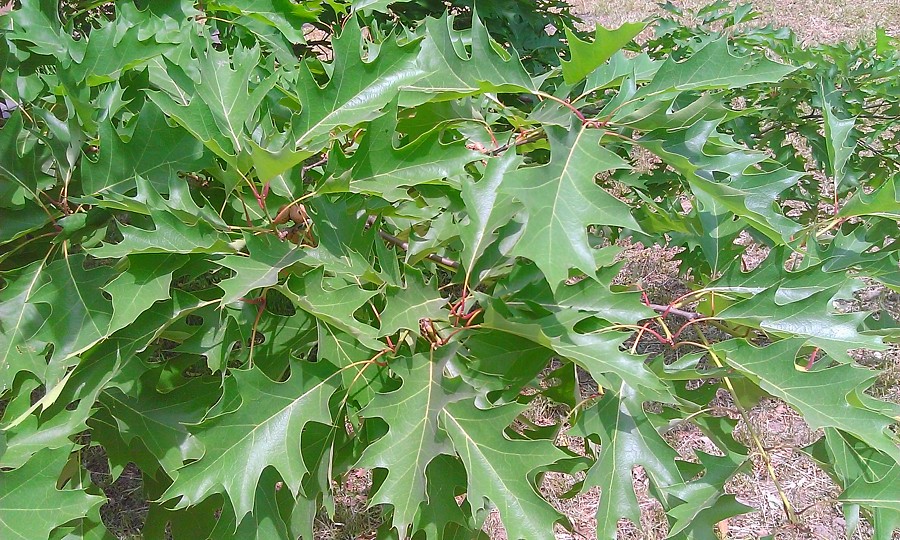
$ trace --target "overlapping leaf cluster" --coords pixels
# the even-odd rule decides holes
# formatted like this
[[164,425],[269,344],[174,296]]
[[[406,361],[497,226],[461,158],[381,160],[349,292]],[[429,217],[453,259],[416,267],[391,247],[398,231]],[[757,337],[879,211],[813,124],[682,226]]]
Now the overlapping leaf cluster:
[[[897,41],[880,32],[874,45],[801,48],[790,33],[770,29],[730,30],[750,13],[711,7],[699,13],[726,32],[660,21],[643,48],[632,43],[644,23],[584,36],[568,30],[562,63],[537,54],[526,61],[493,38],[478,16],[392,20],[386,2],[122,1],[87,20],[52,1],[25,2],[0,18],[0,94],[0,356],[0,535],[4,538],[103,538],[97,507],[105,500],[78,463],[86,446],[102,447],[115,476],[131,461],[141,469],[150,506],[144,531],[150,538],[313,538],[314,516],[334,508],[333,481],[354,467],[374,470],[370,503],[382,507],[384,538],[477,538],[488,511],[496,508],[510,538],[549,539],[568,522],[537,490],[547,470],[579,475],[578,492],[600,486],[597,538],[614,538],[619,518],[640,519],[631,471],[641,465],[669,521],[670,538],[709,538],[716,522],[750,510],[725,493],[724,484],[748,464],[750,450],[733,437],[738,418],[713,414],[719,388],[730,390],[738,412],[766,394],[785,400],[825,436],[807,450],[839,482],[848,517],[865,510],[881,539],[900,526],[898,408],[866,394],[878,374],[855,363],[854,349],[883,349],[899,335],[888,306],[851,314],[845,307],[863,285],[897,292],[900,195],[896,137],[900,59]],[[679,246],[686,294],[665,306],[619,278],[619,239]],[[687,421],[699,428],[720,451],[685,462],[662,436],[671,426]],[[558,425],[537,427],[524,414],[536,396],[570,408]],[[748,245],[768,249],[768,258],[751,272],[745,267]],[[671,352],[653,359],[639,352],[649,338]],[[561,444],[560,434],[585,440],[577,451]],[[510,28],[534,28],[510,14]],[[304,38],[304,23],[325,35]]]

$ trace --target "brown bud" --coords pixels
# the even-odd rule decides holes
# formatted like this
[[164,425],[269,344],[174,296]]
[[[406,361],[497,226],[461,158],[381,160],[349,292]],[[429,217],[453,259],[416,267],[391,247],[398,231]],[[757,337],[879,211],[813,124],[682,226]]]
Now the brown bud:
[[279,210],[276,216],[273,221],[274,224],[283,224],[287,223],[292,207],[288,206],[282,206]]
[[305,212],[302,211],[300,205],[294,205],[290,206],[290,219],[296,224],[305,224],[304,216]]

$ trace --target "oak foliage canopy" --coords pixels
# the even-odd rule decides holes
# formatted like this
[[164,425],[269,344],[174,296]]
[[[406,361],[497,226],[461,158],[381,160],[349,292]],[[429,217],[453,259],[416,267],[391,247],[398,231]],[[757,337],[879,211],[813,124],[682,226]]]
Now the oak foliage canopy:
[[[538,488],[548,471],[578,479],[569,496],[600,487],[596,538],[614,539],[620,518],[641,519],[631,471],[640,465],[665,513],[671,538],[710,538],[717,522],[751,510],[725,492],[725,484],[764,449],[733,433],[747,410],[766,395],[782,399],[824,435],[805,449],[839,484],[850,535],[861,509],[884,540],[900,525],[899,406],[871,396],[878,372],[857,362],[861,350],[885,350],[900,337],[892,295],[900,291],[900,157],[895,136],[900,108],[900,45],[881,31],[873,43],[802,48],[787,30],[735,26],[754,14],[718,3],[692,14],[698,23],[686,27],[678,10],[659,20],[582,34],[561,1],[438,3],[153,0],[90,5],[49,0],[20,2],[0,19],[0,538],[110,538],[97,510],[106,497],[80,463],[88,449],[102,449],[114,478],[131,462],[141,468],[148,505],[145,534],[169,530],[194,538],[313,538],[314,517],[333,511],[334,481],[356,467],[374,471],[369,503],[380,510],[379,538],[483,538],[483,520],[495,508],[510,538],[554,539],[554,529],[572,527]],[[680,290],[659,291],[621,272],[620,251],[628,242],[676,247]],[[719,450],[688,462],[666,441],[665,432],[687,421]],[[537,425],[529,412],[537,401],[566,411],[554,425]],[[747,267],[752,249],[769,253],[761,265]],[[856,308],[863,287],[877,298]]]

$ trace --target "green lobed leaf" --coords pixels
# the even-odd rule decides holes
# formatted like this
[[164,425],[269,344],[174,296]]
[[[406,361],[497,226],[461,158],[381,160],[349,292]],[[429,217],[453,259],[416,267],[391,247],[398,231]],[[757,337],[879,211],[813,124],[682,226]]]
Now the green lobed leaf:
[[460,238],[463,244],[462,255],[462,266],[466,269],[468,279],[471,279],[471,273],[475,268],[478,261],[488,248],[499,236],[496,230],[508,223],[517,208],[510,200],[509,196],[501,191],[505,176],[518,168],[522,161],[514,152],[508,152],[497,158],[489,160],[482,178],[477,182],[463,181],[461,188],[461,196],[465,204],[468,220],[460,226]]
[[797,68],[776,62],[759,55],[740,57],[732,54],[726,36],[711,41],[687,59],[680,62],[670,56],[657,71],[650,83],[640,89],[634,98],[650,97],[670,92],[679,92],[687,90],[705,90],[742,87],[753,84],[776,83]]
[[52,308],[45,304],[36,304],[27,302],[33,293],[45,279],[45,270],[44,261],[38,261],[18,270],[15,274],[9,273],[5,276],[7,284],[0,292],[0,353],[2,353],[0,364],[4,368],[0,372],[0,393],[5,393],[12,385],[19,372],[26,371],[42,377],[46,369],[46,362],[43,355],[43,348],[32,339]]
[[47,539],[54,528],[87,515],[90,510],[103,502],[104,498],[88,494],[81,490],[56,489],[57,480],[69,458],[69,449],[50,450],[46,449],[38,453],[36,457],[20,468],[0,473],[0,478],[3,482],[3,491],[0,495],[0,512],[4,516],[0,521],[0,533],[4,538],[28,540]]
[[97,194],[110,192],[125,193],[135,186],[136,177],[145,177],[158,192],[167,192],[168,182],[180,172],[193,172],[211,163],[204,154],[202,145],[191,133],[170,126],[160,108],[151,102],[144,105],[136,119],[131,138],[125,142],[110,122],[100,122],[100,149],[97,161],[83,160],[84,179],[82,188],[85,194]]
[[376,338],[378,333],[375,328],[354,318],[354,313],[367,303],[378,292],[365,290],[355,285],[342,284],[333,289],[324,282],[324,273],[320,268],[301,276],[291,276],[280,290],[300,308],[319,320],[352,336],[365,346],[373,350],[380,350],[383,346]]
[[448,318],[447,312],[443,309],[447,301],[439,294],[435,281],[426,282],[422,272],[407,266],[404,271],[405,287],[401,288],[388,287],[385,297],[386,306],[380,316],[381,326],[379,332],[379,336],[393,335],[400,330],[408,330],[414,332],[418,332],[420,328],[420,321],[427,320],[434,322],[446,322]]
[[122,257],[134,254],[160,254],[169,253],[186,254],[195,253],[226,254],[236,251],[230,244],[228,236],[218,231],[206,221],[201,220],[190,226],[168,211],[160,209],[150,211],[154,229],[149,230],[129,225],[119,225],[122,240],[114,244],[106,244],[92,250],[91,254],[96,257]]
[[[727,364],[747,375],[754,383],[773,395],[782,399],[799,410],[812,429],[833,427],[851,434],[900,462],[900,456],[895,437],[891,435],[888,428],[894,421],[892,417],[873,407],[876,401],[862,393],[873,381],[873,374],[864,368],[842,364],[806,372],[797,368],[795,360],[803,341],[796,339],[786,339],[762,348],[754,346],[746,341],[734,339],[714,346],[714,350],[721,354]],[[898,410],[893,406],[895,416]]]
[[[535,474],[540,470],[567,456],[548,441],[511,440],[502,432],[525,407],[513,404],[485,410],[477,408],[472,401],[464,400],[447,405],[444,417],[444,427],[468,474],[468,498],[476,509],[484,509],[487,500],[497,507],[509,539],[554,539],[552,525],[564,518],[536,492]],[[517,497],[510,497],[509,493],[516,493]]]
[[567,84],[575,84],[606,62],[610,57],[637,36],[647,25],[642,22],[623,23],[616,30],[608,30],[597,23],[593,42],[584,42],[569,29],[565,29],[571,60],[562,60],[562,68],[564,79]]
[[[185,426],[200,422],[210,406],[217,400],[221,392],[218,383],[196,379],[190,380],[170,392],[161,393],[155,387],[159,377],[159,372],[148,372],[127,394],[115,388],[105,391],[100,401],[108,410],[126,443],[138,437],[165,471],[172,474],[186,462],[203,457],[203,446],[187,430]],[[149,473],[153,471],[144,469]]]
[[244,239],[249,253],[245,255],[227,255],[216,262],[221,265],[234,271],[233,276],[218,283],[224,293],[221,299],[222,304],[228,304],[236,301],[250,292],[257,289],[274,285],[279,282],[279,273],[302,258],[302,252],[289,242],[276,239],[274,235],[263,235],[245,234]]
[[142,313],[158,301],[170,299],[170,287],[172,280],[172,273],[187,262],[184,258],[176,254],[167,253],[163,254],[133,255],[127,257],[129,267],[102,288],[111,296],[113,312],[109,331],[114,332],[129,325]]
[[471,397],[471,391],[464,386],[461,380],[448,378],[444,374],[446,363],[455,353],[455,348],[447,347],[429,355],[422,354],[391,360],[392,370],[403,380],[400,388],[389,393],[377,394],[361,413],[365,418],[380,417],[388,423],[388,432],[365,449],[355,466],[385,469],[387,476],[370,498],[370,504],[389,504],[393,508],[392,523],[399,531],[401,538],[407,537],[407,530],[414,521],[421,504],[426,498],[426,471],[433,460],[442,454],[452,455],[454,450],[442,426],[448,405]]
[[162,501],[179,497],[178,508],[196,504],[213,494],[220,493],[227,494],[239,522],[253,510],[254,494],[264,469],[274,467],[284,479],[285,486],[295,494],[307,469],[299,455],[303,428],[309,422],[331,423],[332,415],[327,403],[339,386],[333,369],[323,363],[309,364],[294,369],[285,383],[272,381],[257,369],[231,372],[236,382],[235,390],[241,397],[241,404],[235,411],[207,419],[188,430],[204,447],[203,457],[180,468],[174,482],[161,497]]
[[553,127],[546,127],[551,146],[551,160],[548,165],[521,168],[507,175],[503,182],[502,191],[519,200],[525,207],[528,217],[523,233],[512,253],[533,260],[542,271],[554,290],[568,277],[570,269],[577,269],[591,276],[595,269],[594,258],[586,230],[589,225],[610,225],[638,229],[628,207],[594,183],[595,175],[605,171],[630,168],[626,161],[599,145],[604,132],[573,124],[569,130]]
[[584,489],[597,486],[601,488],[601,498],[597,511],[597,538],[614,540],[617,536],[617,525],[619,518],[627,518],[635,524],[640,524],[640,506],[633,490],[632,471],[638,465],[643,466],[652,484],[659,490],[685,481],[676,465],[678,455],[658,434],[646,416],[639,393],[621,381],[613,390],[605,393],[597,404],[584,410],[578,417],[578,422],[572,433],[579,436],[599,438],[600,448],[596,460],[586,474]]
[[408,193],[410,187],[428,183],[441,184],[446,178],[456,176],[466,164],[479,158],[481,154],[469,149],[461,142],[447,144],[441,142],[442,129],[437,127],[397,148],[393,139],[397,126],[395,114],[389,113],[371,122],[364,137],[352,155],[345,158],[339,153],[334,154],[335,169],[340,172],[326,189],[318,192],[343,190],[377,196],[391,202],[412,198]]
[[845,179],[847,162],[851,155],[855,145],[854,134],[855,118],[840,118],[836,111],[836,106],[840,101],[833,95],[840,90],[830,87],[823,79],[819,83],[819,90],[824,119],[824,129],[829,169],[832,176],[833,188],[837,192]]
[[609,373],[614,374],[642,393],[645,398],[666,401],[671,401],[670,392],[666,384],[644,366],[640,357],[622,350],[622,345],[628,337],[627,333],[608,330],[602,327],[598,331],[587,333],[578,332],[574,327],[582,321],[590,319],[590,315],[572,310],[562,310],[536,318],[527,318],[511,312],[498,301],[488,304],[482,327],[493,329],[524,338],[554,351],[561,356],[575,362],[590,373],[600,386],[608,387],[612,385],[605,375]]
[[[718,120],[707,121],[699,120],[692,125],[679,131],[655,130],[640,138],[640,144],[653,152],[686,177],[692,190],[703,193],[697,197],[714,199],[730,212],[745,219],[756,229],[778,244],[786,242],[801,229],[800,225],[783,215],[779,210],[777,202],[782,192],[795,185],[802,174],[767,161],[764,154],[738,145],[729,137],[717,133]],[[717,172],[729,175],[727,181],[716,180]]]
[[275,27],[293,42],[302,42],[303,34],[300,29],[306,23],[310,23],[317,20],[316,16],[322,9],[321,3],[312,1],[294,2],[287,0],[215,0],[205,7],[210,10],[226,13],[230,12],[260,20]]
[[331,130],[352,127],[358,123],[376,118],[382,114],[382,108],[396,99],[401,89],[421,79],[426,73],[419,64],[420,41],[414,41],[401,46],[391,35],[379,47],[370,49],[372,54],[365,62],[360,60],[361,29],[357,17],[351,17],[338,37],[333,38],[334,60],[330,66],[331,77],[324,88],[319,86],[311,72],[304,68],[300,70],[296,88],[296,101],[302,105],[301,114],[294,119],[291,129],[295,149],[319,150],[328,144]]
[[504,51],[494,42],[480,18],[474,16],[468,38],[469,48],[467,52],[463,39],[452,30],[452,19],[446,16],[439,19],[428,18],[425,22],[426,36],[422,43],[422,50],[416,65],[425,73],[422,78],[412,82],[406,87],[400,101],[400,106],[409,106],[429,99],[422,94],[436,94],[444,99],[481,92],[535,92],[539,86],[525,70],[519,58]]

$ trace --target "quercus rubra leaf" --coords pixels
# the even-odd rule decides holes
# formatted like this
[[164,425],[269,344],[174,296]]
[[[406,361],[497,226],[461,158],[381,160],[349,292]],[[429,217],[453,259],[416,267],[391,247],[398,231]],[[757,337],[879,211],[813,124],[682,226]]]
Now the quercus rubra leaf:
[[862,478],[853,483],[841,493],[839,499],[842,503],[864,505],[875,510],[875,524],[877,538],[890,538],[895,531],[900,527],[900,491],[897,487],[900,482],[900,466],[895,465],[879,482],[869,482]]
[[[400,104],[404,106],[419,103],[430,94],[448,94],[448,97],[471,94],[479,91],[484,92],[534,92],[538,86],[524,68],[519,58],[513,54],[506,59],[497,52],[499,48],[480,19],[475,16],[469,36],[461,36],[452,30],[450,18],[445,16],[439,19],[428,18],[425,22],[426,36],[422,43],[422,51],[417,62],[418,67],[424,72],[423,77],[410,83],[406,88]],[[469,41],[468,51],[463,41],[466,37]]]
[[[535,478],[540,468],[547,467],[567,455],[548,441],[511,440],[502,432],[522,410],[522,406],[510,405],[486,410],[478,409],[470,399],[448,404],[444,418],[444,427],[468,474],[468,497],[472,504],[483,507],[485,499],[497,507],[509,538],[553,539],[552,525],[564,518],[537,494]],[[507,493],[517,493],[517,497],[509,497]]]
[[312,73],[303,67],[299,70],[297,88],[297,100],[302,106],[301,114],[294,121],[291,128],[295,147],[317,150],[325,146],[329,140],[328,135],[333,129],[348,128],[360,122],[369,121],[381,115],[381,109],[396,99],[401,88],[421,79],[426,73],[418,64],[420,43],[416,41],[400,46],[392,35],[378,46],[371,48],[372,56],[364,63],[360,58],[360,43],[362,35],[358,20],[352,16],[339,35],[333,39],[334,59],[331,65],[331,77],[324,88],[317,83]]
[[[731,478],[766,463],[767,448],[794,445],[741,420],[762,397],[783,401],[824,437],[802,450],[834,480],[849,538],[871,523],[874,538],[888,540],[899,524],[897,422],[890,377],[878,377],[900,335],[895,297],[900,288],[900,155],[896,143],[900,41],[877,30],[874,43],[802,44],[789,29],[754,26],[751,6],[681,9],[668,4],[655,19],[587,33],[565,0],[413,2],[277,0],[0,2],[0,179],[0,538],[316,538],[330,536],[428,539],[549,538],[570,534],[615,539],[623,519],[645,526],[633,478],[638,467],[659,505],[652,525],[675,539],[710,539],[745,511]],[[787,489],[784,520],[805,532],[810,516]],[[598,499],[596,529],[572,517],[569,508]],[[112,520],[108,509],[147,508]],[[97,496],[102,489],[111,499],[101,518]],[[129,483],[129,489],[106,489],[108,479]],[[718,450],[683,446],[702,439]]]
[[136,119],[132,137],[125,142],[110,122],[100,123],[100,146],[99,155],[96,162],[84,160],[84,191],[86,195],[110,192],[125,193],[133,188],[138,176],[145,178],[159,191],[166,191],[169,181],[180,172],[188,172],[200,169],[210,163],[204,156],[202,144],[184,130],[171,127],[162,111],[153,103],[146,103]]
[[597,511],[597,538],[614,540],[616,536],[616,522],[624,516],[636,524],[640,523],[640,507],[632,483],[632,470],[638,465],[642,466],[656,489],[661,489],[685,481],[675,463],[679,455],[657,433],[642,408],[642,401],[636,391],[622,382],[613,391],[603,395],[600,401],[580,414],[575,433],[585,437],[595,436],[599,438],[600,447],[597,459],[586,475],[585,488],[601,486],[601,499]]
[[[221,53],[210,47],[204,51],[197,51],[199,84],[180,74],[176,76],[179,81],[187,81],[175,97],[157,93],[149,95],[153,103],[187,130],[193,138],[201,141],[219,157],[236,164],[236,157],[249,149],[245,132],[245,125],[256,112],[265,95],[275,84],[275,77],[271,76],[258,82],[251,91],[250,86],[251,76],[260,57],[259,49],[237,48],[232,54]],[[170,70],[180,71],[180,67],[170,66]]]
[[686,60],[678,61],[670,56],[656,72],[652,80],[638,91],[635,98],[650,97],[669,92],[680,92],[688,90],[705,90],[723,88],[732,88],[762,83],[775,83],[796,69],[795,67],[779,63],[757,55],[739,57],[730,52],[727,38],[722,37],[708,43]]
[[870,215],[891,219],[900,220],[900,186],[895,177],[887,181],[873,192],[869,194],[859,190],[852,199],[840,209],[838,215],[842,217],[854,217]]
[[[338,387],[336,372],[323,362],[294,369],[289,379],[282,383],[273,381],[256,369],[232,373],[236,381],[235,391],[241,396],[242,403],[235,411],[205,420],[188,430],[204,448],[203,457],[177,470],[175,481],[161,497],[165,500],[179,498],[178,507],[196,504],[214,493],[227,494],[239,522],[253,509],[254,494],[265,467],[274,467],[282,477],[288,489],[295,493],[303,476],[307,472],[299,453],[304,425],[309,422],[330,423],[333,419],[327,403]],[[266,398],[253,400],[254,395]]]
[[294,43],[302,40],[303,35],[300,30],[303,24],[317,21],[316,16],[322,9],[321,3],[309,1],[293,2],[285,0],[217,0],[208,4],[207,9],[228,13],[234,13],[260,20],[275,27]]
[[287,297],[295,302],[298,307],[321,321],[349,334],[371,349],[381,349],[381,344],[376,339],[377,329],[354,318],[354,313],[369,301],[375,295],[375,291],[368,291],[355,285],[339,284],[334,289],[324,279],[324,271],[314,270],[303,276],[292,276],[281,289]]
[[150,230],[130,225],[119,225],[122,240],[115,244],[107,244],[92,250],[92,255],[99,257],[121,257],[132,254],[195,253],[209,253],[224,254],[233,252],[234,248],[229,244],[227,236],[217,230],[206,221],[199,221],[193,226],[189,226],[167,210],[150,210],[154,228]]
[[468,220],[460,228],[460,239],[463,244],[462,255],[463,266],[470,277],[478,260],[498,237],[497,230],[507,223],[517,208],[508,195],[500,191],[505,175],[514,170],[520,165],[521,161],[514,153],[509,152],[498,158],[489,160],[482,178],[477,182],[463,182],[461,189],[461,196],[465,204]]
[[374,279],[376,273],[371,262],[371,255],[376,237],[375,230],[367,225],[367,218],[359,215],[360,209],[356,207],[352,199],[343,199],[331,200],[326,197],[319,197],[312,200],[306,207],[315,232],[316,247],[300,250],[303,264],[315,267],[321,266],[326,271],[344,275],[361,276],[368,281]]
[[846,362],[851,361],[847,350],[857,347],[867,347],[873,349],[884,348],[883,341],[880,337],[864,334],[860,329],[863,321],[866,313],[839,314],[833,312],[832,301],[838,290],[834,287],[810,294],[796,301],[779,301],[778,294],[782,289],[777,290],[773,287],[750,298],[728,307],[719,313],[718,317],[730,321],[740,321],[752,318],[754,324],[771,332],[787,336],[807,337],[812,344],[819,347],[836,359]]
[[[70,438],[87,428],[86,422],[102,390],[117,377],[123,374],[123,364],[119,358],[96,357],[84,362],[57,381],[52,381],[46,394],[26,410],[21,411],[13,406],[8,419],[0,432],[0,467],[19,467],[33,460],[35,454],[45,449],[71,448],[72,442]],[[41,414],[50,418],[41,422]],[[103,365],[104,369],[98,369],[97,365]],[[127,374],[135,374],[136,369]]]
[[705,537],[719,523],[732,517],[754,511],[754,508],[738,501],[733,494],[726,494],[724,486],[733,476],[750,464],[745,455],[740,460],[730,456],[723,457],[710,455],[697,450],[697,458],[705,469],[703,476],[679,485],[672,486],[667,489],[676,505],[666,512],[673,522],[670,532],[670,537],[699,538]]
[[[653,152],[686,177],[692,189],[718,202],[728,211],[748,221],[752,227],[778,242],[783,242],[800,230],[799,225],[778,212],[776,203],[782,192],[795,185],[802,174],[767,162],[765,154],[742,147],[716,131],[720,120],[700,120],[686,128],[675,131],[666,130],[652,131],[640,139],[640,144]],[[715,176],[728,175],[727,181],[718,181]]]
[[338,152],[334,156],[335,168],[343,174],[334,179],[328,191],[346,190],[351,192],[377,195],[392,202],[412,197],[407,193],[409,188],[426,183],[439,183],[454,175],[468,163],[479,158],[481,154],[467,148],[460,142],[445,144],[441,142],[441,130],[436,128],[397,148],[392,136],[398,127],[393,114],[389,113],[372,122],[367,133],[353,154],[345,159]]
[[27,300],[28,304],[50,306],[50,313],[46,322],[25,338],[33,344],[41,343],[54,345],[50,361],[60,362],[89,348],[111,335],[110,326],[113,315],[113,304],[100,293],[101,287],[109,280],[111,273],[107,267],[86,269],[86,257],[82,254],[69,256],[49,264],[41,275],[43,279],[30,293]]
[[464,467],[458,459],[442,454],[433,459],[426,470],[427,479],[426,484],[427,493],[425,502],[421,508],[414,525],[416,529],[424,531],[426,538],[434,540],[446,538],[470,538],[476,540],[487,540],[488,536],[469,515],[471,510],[465,502],[461,506],[456,500],[458,489],[464,485],[466,476]]
[[[138,66],[149,59],[170,52],[174,47],[173,43],[159,42],[154,37],[142,36],[142,24],[130,25],[122,18],[115,24],[107,25],[92,32],[91,38],[84,50],[83,58],[71,67],[69,73],[79,82],[83,81],[92,86],[116,80],[123,70]],[[108,53],[115,48],[116,54]]]
[[[872,373],[860,367],[840,364],[832,367],[816,369],[808,372],[796,368],[795,359],[802,344],[800,340],[787,339],[763,348],[757,348],[743,340],[731,340],[716,346],[727,363],[745,374],[763,389],[797,408],[813,428],[833,427],[849,433],[900,462],[900,451],[888,428],[895,421],[892,417],[881,410],[874,408],[877,402],[862,393],[873,381]],[[892,409],[896,415],[898,409],[895,405]]]
[[217,263],[234,271],[234,276],[222,281],[219,285],[223,290],[222,304],[234,302],[251,291],[263,287],[274,285],[279,281],[279,272],[298,261],[302,256],[302,252],[289,242],[279,240],[273,235],[258,236],[254,235],[245,235],[246,247],[252,256],[226,255]]
[[574,84],[578,82],[608,60],[615,53],[628,43],[646,27],[645,23],[636,22],[623,24],[615,30],[607,30],[598,24],[595,29],[594,40],[590,43],[583,41],[566,27],[566,35],[569,45],[571,60],[562,62],[563,76],[567,84]]
[[837,272],[823,272],[821,267],[811,266],[805,269],[795,269],[777,264],[790,254],[784,247],[771,250],[764,262],[751,272],[744,271],[739,264],[732,264],[722,272],[721,276],[709,285],[709,290],[740,295],[755,295],[771,289],[774,294],[774,302],[778,305],[783,305],[809,298],[811,295],[832,289],[841,289],[854,286],[854,281],[844,274]]
[[544,347],[521,337],[493,332],[480,332],[471,334],[465,341],[464,348],[459,351],[459,356],[451,361],[451,367],[459,372],[464,381],[482,394],[476,401],[480,407],[488,394],[498,391],[506,391],[511,394],[516,394],[520,388],[533,381],[551,356],[552,352]]
[[186,263],[186,259],[176,254],[165,253],[161,254],[135,255],[128,256],[129,268],[102,287],[112,298],[113,315],[110,324],[110,332],[114,332],[130,324],[144,311],[158,301],[169,298],[172,273]]
[[3,369],[0,373],[0,392],[4,392],[9,388],[20,371],[27,371],[39,376],[44,373],[46,366],[41,347],[32,339],[49,312],[51,306],[29,303],[28,300],[44,279],[45,268],[42,260],[31,264],[13,273],[6,273],[7,286],[0,291],[0,327],[3,331],[0,335],[0,357]]
[[23,152],[17,139],[24,128],[24,120],[22,112],[16,111],[4,124],[0,130],[0,152],[5,157],[0,164],[0,178],[3,182],[0,186],[0,208],[16,208],[25,204],[26,199],[34,201],[38,199],[38,191],[49,187],[53,183],[52,178],[46,175],[41,169],[42,156],[35,149]]
[[436,284],[425,282],[421,272],[412,268],[407,267],[404,274],[405,280],[405,288],[389,288],[386,294],[386,307],[380,315],[381,325],[379,335],[391,335],[401,330],[418,331],[420,327],[420,321],[426,319],[435,322],[447,320],[447,313],[443,308],[447,301],[438,293]]
[[579,333],[574,327],[580,322],[590,318],[590,314],[564,308],[536,319],[526,318],[508,310],[507,305],[494,302],[488,309],[482,326],[524,338],[554,351],[558,354],[575,362],[590,373],[602,386],[610,385],[605,376],[606,373],[613,373],[646,395],[662,401],[671,399],[666,384],[650,373],[643,365],[639,357],[622,350],[622,344],[627,338],[627,334],[607,330],[590,333]]
[[561,287],[554,292],[544,280],[533,282],[506,301],[506,305],[512,307],[522,307],[539,306],[551,311],[572,310],[617,323],[634,324],[641,320],[654,316],[655,312],[642,304],[640,293],[635,291],[624,291],[614,292],[611,288],[611,283],[615,278],[619,268],[615,266],[603,269],[595,274],[597,279],[584,279]]
[[469,398],[471,393],[460,379],[448,379],[444,374],[445,366],[455,350],[450,348],[428,355],[423,354],[403,359],[396,359],[391,362],[393,369],[402,379],[402,386],[394,392],[376,395],[362,413],[365,417],[379,417],[388,422],[388,433],[366,448],[356,466],[385,469],[388,475],[370,500],[371,504],[389,504],[393,508],[392,523],[404,538],[407,534],[407,529],[414,519],[426,494],[426,469],[439,454],[452,454],[453,448],[442,426],[445,422],[446,409],[449,404]]
[[291,531],[290,511],[294,502],[293,498],[289,490],[280,487],[280,478],[273,468],[267,468],[262,474],[254,495],[255,502],[253,512],[236,523],[233,511],[226,507],[210,533],[209,538],[233,537],[242,540],[264,540],[268,539],[291,540],[295,538]]
[[188,433],[184,425],[200,422],[210,405],[221,393],[217,384],[197,380],[189,381],[170,392],[160,394],[154,386],[159,377],[159,373],[150,372],[127,394],[118,389],[106,390],[100,401],[108,410],[127,443],[136,438],[140,439],[166,472],[173,474],[186,461],[199,459],[203,454],[203,448],[195,437]]
[[15,31],[11,32],[9,39],[18,42],[22,42],[26,48],[38,54],[49,55],[67,63],[70,59],[70,55],[75,55],[75,60],[79,59],[83,51],[76,43],[68,33],[62,31],[62,27],[57,11],[47,8],[48,4],[30,3],[12,11],[9,16],[15,25]]
[[599,145],[604,131],[573,125],[569,130],[553,127],[546,128],[551,144],[551,160],[546,166],[521,168],[506,175],[502,190],[520,201],[528,214],[528,221],[512,253],[532,259],[545,275],[554,290],[568,277],[569,269],[577,269],[589,275],[595,271],[594,258],[587,234],[587,227],[591,225],[611,225],[639,229],[627,206],[595,184],[594,178],[599,173],[616,169],[625,169],[630,166],[620,157]]
[[852,153],[854,144],[853,135],[855,123],[855,118],[839,118],[835,106],[840,102],[833,93],[840,91],[829,84],[824,80],[820,80],[818,89],[822,103],[822,108],[824,119],[824,127],[829,169],[832,179],[834,190],[838,191],[846,173],[845,166]]
[[56,484],[69,457],[69,450],[43,450],[25,465],[17,469],[0,473],[4,490],[0,496],[0,512],[4,516],[0,521],[0,533],[4,538],[25,540],[40,539],[47,539],[53,529],[70,521],[83,517],[94,507],[102,503],[104,499],[95,495],[90,495],[81,490],[65,489],[57,489]]
[[[876,450],[852,436],[833,428],[825,428],[823,437],[803,450],[831,475],[842,486],[847,488],[839,498],[843,502],[845,515],[851,516],[859,513],[859,506],[865,506],[873,513],[874,538],[889,538],[900,525],[900,508],[897,503],[900,499],[895,488],[897,463],[891,457]],[[857,525],[848,519],[847,534],[854,534]]]

